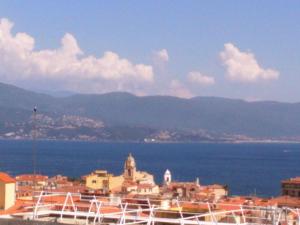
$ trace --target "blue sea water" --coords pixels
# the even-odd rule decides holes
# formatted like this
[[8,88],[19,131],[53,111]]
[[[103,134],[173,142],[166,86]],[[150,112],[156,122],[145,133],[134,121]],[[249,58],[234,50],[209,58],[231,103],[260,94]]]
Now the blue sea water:
[[[50,176],[58,174],[62,174],[73,177],[78,177],[87,174],[96,169],[105,169],[116,175],[122,173],[125,159],[130,152],[135,156],[138,169],[148,171],[154,174],[157,182],[161,184],[163,175],[166,169],[170,170],[174,180],[181,181],[194,181],[198,176],[201,184],[207,184],[219,183],[229,185],[230,195],[251,195],[255,194],[259,196],[277,196],[280,192],[280,180],[292,177],[300,176],[300,144],[213,144],[207,143],[179,144],[111,143],[74,142],[56,141],[40,141],[36,143],[37,155],[37,171]],[[0,171],[6,171],[13,175],[24,173],[32,173],[33,169],[33,156],[32,158],[33,144],[31,141],[2,141],[0,143]]]

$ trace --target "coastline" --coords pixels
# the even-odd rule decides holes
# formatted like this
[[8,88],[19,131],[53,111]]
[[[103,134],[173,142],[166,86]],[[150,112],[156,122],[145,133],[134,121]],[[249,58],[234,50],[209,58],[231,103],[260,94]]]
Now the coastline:
[[[123,140],[95,140],[73,139],[62,139],[40,138],[35,141],[43,141],[64,142],[74,142],[95,143],[130,143],[151,144],[300,144],[300,141],[295,140],[245,140],[223,141],[158,141],[160,140],[155,141]],[[33,141],[33,139],[27,138],[4,138],[0,137],[0,141]]]

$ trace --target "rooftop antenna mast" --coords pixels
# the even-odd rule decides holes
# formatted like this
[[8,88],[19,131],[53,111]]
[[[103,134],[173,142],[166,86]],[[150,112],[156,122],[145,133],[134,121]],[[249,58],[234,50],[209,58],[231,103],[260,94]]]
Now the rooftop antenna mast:
[[36,122],[37,109],[36,105],[33,109],[33,146],[32,153],[33,173],[33,193],[32,198],[34,201],[34,197],[36,189],[36,161],[37,155],[36,157],[37,152],[36,147],[37,131]]

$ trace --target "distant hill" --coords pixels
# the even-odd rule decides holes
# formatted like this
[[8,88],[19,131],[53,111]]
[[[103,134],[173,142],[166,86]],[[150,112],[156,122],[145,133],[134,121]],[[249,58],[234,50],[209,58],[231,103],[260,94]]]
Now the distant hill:
[[[98,134],[101,140],[122,140],[123,136],[130,137],[129,140],[134,139],[134,135],[139,136],[136,140],[151,138],[160,136],[168,139],[168,136],[176,137],[176,141],[187,136],[193,141],[204,140],[213,136],[212,140],[232,136],[233,139],[240,136],[252,138],[269,138],[285,140],[300,140],[300,103],[284,103],[267,101],[263,102],[249,102],[241,100],[212,97],[197,97],[189,99],[184,99],[168,96],[156,96],[138,97],[132,94],[119,92],[103,94],[93,94],[89,95],[79,94],[66,97],[54,97],[29,91],[10,85],[0,83],[0,132],[4,138],[10,127],[13,127],[14,132],[25,127],[29,130],[33,106],[37,106],[39,113],[54,121],[51,126],[52,132],[58,129],[63,116],[78,116],[68,118],[85,121],[91,120],[100,122],[104,125],[98,133],[93,130],[93,138],[98,139]],[[67,137],[77,139],[72,125],[73,133]],[[79,123],[76,128],[83,130]],[[43,137],[47,138],[46,130]],[[89,132],[83,134],[88,136]],[[85,129],[90,128],[85,125]],[[127,133],[132,131],[132,135]]]

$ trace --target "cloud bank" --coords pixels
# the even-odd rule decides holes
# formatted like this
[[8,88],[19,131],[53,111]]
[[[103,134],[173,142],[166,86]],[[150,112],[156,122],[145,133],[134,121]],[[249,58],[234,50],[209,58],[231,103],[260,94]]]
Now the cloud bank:
[[[61,46],[56,49],[46,49],[38,51],[34,49],[35,45],[35,41],[33,37],[25,33],[12,34],[13,23],[7,19],[4,18],[0,20],[0,79],[9,82],[13,82],[17,80],[30,80],[34,81],[41,80],[48,80],[66,84],[66,86],[71,87],[81,86],[81,89],[85,89],[81,84],[87,84],[92,83],[94,87],[103,88],[102,83],[116,90],[120,90],[131,91],[129,87],[136,87],[145,83],[149,83],[153,82],[154,76],[152,66],[143,64],[135,64],[124,58],[122,58],[116,53],[109,51],[105,52],[103,56],[99,58],[92,55],[85,55],[79,46],[76,39],[72,34],[66,33],[61,40]],[[88,84],[86,88],[88,90]]]
[[271,80],[278,79],[279,75],[279,71],[272,69],[265,69],[259,65],[256,59],[254,54],[250,52],[242,52],[235,46],[231,43],[226,43],[224,46],[224,50],[220,53],[220,57],[226,69],[227,73],[229,79],[234,81],[249,82],[254,82],[260,80]]
[[[0,21],[0,81],[20,85],[27,88],[35,88],[41,90],[53,89],[87,93],[101,93],[115,91],[127,91],[138,95],[161,94],[159,93],[187,98],[194,96],[192,92],[193,88],[193,84],[204,86],[211,86],[215,84],[215,77],[208,76],[196,71],[189,72],[187,77],[176,75],[168,71],[168,63],[170,59],[168,51],[164,48],[154,52],[154,59],[152,65],[134,63],[127,59],[120,57],[117,53],[110,51],[105,51],[101,57],[97,57],[93,55],[86,55],[79,45],[75,37],[71,33],[67,33],[62,37],[59,48],[53,49],[49,49],[35,50],[35,38],[23,32],[13,33],[12,30],[14,23],[4,17]],[[234,81],[249,82],[254,82],[260,80],[272,80],[279,78],[279,72],[274,69],[264,68],[260,66],[256,59],[254,54],[250,52],[243,52],[231,43],[225,43],[223,52],[220,52],[220,57],[225,68],[229,79]],[[156,75],[154,80],[154,70]]]
[[209,76],[201,74],[201,73],[197,71],[193,71],[188,74],[188,79],[191,83],[195,83],[200,85],[207,86],[215,84],[215,80],[214,77]]

